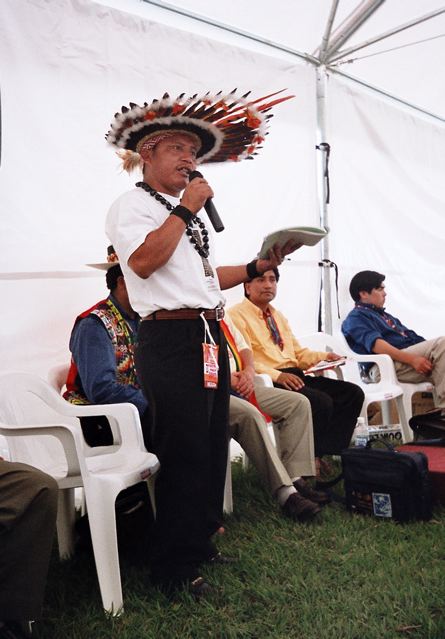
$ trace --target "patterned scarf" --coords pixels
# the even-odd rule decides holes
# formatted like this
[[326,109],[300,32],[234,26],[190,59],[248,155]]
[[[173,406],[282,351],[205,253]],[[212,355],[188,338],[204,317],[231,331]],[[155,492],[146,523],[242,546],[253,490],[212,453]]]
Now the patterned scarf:
[[268,328],[272,339],[273,343],[279,346],[280,350],[283,350],[284,346],[284,343],[275,320],[269,308],[263,313],[263,317]]

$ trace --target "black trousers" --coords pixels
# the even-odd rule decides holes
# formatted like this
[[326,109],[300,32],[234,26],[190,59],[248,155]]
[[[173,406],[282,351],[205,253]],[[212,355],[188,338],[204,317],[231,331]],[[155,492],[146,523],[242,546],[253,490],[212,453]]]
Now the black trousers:
[[56,520],[58,487],[54,479],[41,471],[25,464],[0,460],[0,619],[22,621],[40,618],[51,550],[53,544]]
[[161,466],[155,487],[156,501],[156,514],[154,548],[152,563],[152,576],[155,582],[164,583],[192,579],[197,576],[197,565],[217,552],[210,539],[221,525],[224,489],[229,438],[228,429],[229,387],[230,381],[226,341],[217,321],[208,321],[213,338],[219,346],[219,380],[217,389],[206,389],[203,385],[203,363],[202,344],[204,336],[204,325],[201,319],[193,320],[157,320],[141,322],[136,351],[136,365],[143,389],[148,401],[151,415],[151,437],[152,449],[159,458]]
[[[306,376],[300,368],[285,368],[282,372],[290,372],[300,377],[304,381],[305,385],[299,392],[309,399],[311,406],[313,421],[315,456],[338,454],[345,448],[349,446],[354,429],[364,401],[364,394],[361,388],[355,384],[321,376]],[[280,384],[276,383],[275,386],[283,388]]]

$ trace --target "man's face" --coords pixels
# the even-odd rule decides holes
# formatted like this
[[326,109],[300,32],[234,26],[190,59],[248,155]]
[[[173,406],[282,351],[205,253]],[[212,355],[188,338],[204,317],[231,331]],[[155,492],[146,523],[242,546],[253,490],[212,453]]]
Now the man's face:
[[275,298],[277,290],[277,282],[275,274],[273,270],[268,270],[260,277],[254,278],[252,281],[245,284],[245,289],[250,301],[261,308],[266,308],[271,301]]
[[360,291],[360,301],[367,304],[372,304],[379,308],[384,307],[386,295],[385,286],[382,284],[381,286],[372,289],[370,293],[364,291]]
[[189,173],[196,168],[196,158],[199,148],[194,138],[186,134],[178,133],[160,141],[151,151],[149,151],[144,159],[145,163],[145,168],[144,175],[147,179],[151,187],[158,191],[178,197],[182,190],[187,186]]

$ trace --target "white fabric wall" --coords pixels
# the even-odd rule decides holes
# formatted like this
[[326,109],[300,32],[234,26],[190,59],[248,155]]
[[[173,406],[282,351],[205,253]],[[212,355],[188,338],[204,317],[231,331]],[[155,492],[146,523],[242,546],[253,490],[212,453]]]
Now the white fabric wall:
[[[123,104],[158,97],[166,90],[174,93],[239,89],[259,96],[286,87],[298,97],[277,107],[263,152],[254,162],[206,167],[205,173],[214,188],[216,204],[227,229],[215,237],[220,263],[244,263],[254,256],[265,233],[290,224],[318,224],[315,181],[315,105],[314,70],[285,55],[265,55],[114,10],[85,0],[5,0],[0,5],[0,58],[3,137],[0,176],[0,294],[2,302],[2,321],[0,329],[0,370],[21,369],[45,373],[50,366],[68,358],[67,342],[74,317],[106,294],[103,273],[86,268],[85,263],[103,261],[107,242],[103,228],[109,203],[136,180],[120,173],[117,159],[103,138],[114,112]],[[444,198],[442,184],[445,129],[403,111],[336,78],[329,79],[328,140],[331,145],[331,256],[340,266],[340,297],[342,316],[351,308],[346,288],[352,273],[368,267],[387,273],[388,309],[428,337],[442,333],[444,310],[443,294]],[[283,266],[277,305],[284,310],[299,335],[316,331],[318,291],[318,248],[303,248]],[[229,305],[241,299],[240,287],[227,293]]]
[[445,126],[402,110],[378,97],[358,90],[355,86],[331,76],[329,83],[329,141],[332,146],[330,163],[332,204],[330,208],[331,244],[331,258],[339,265],[341,315],[345,316],[353,304],[348,292],[350,277],[360,270],[374,270],[386,274],[387,310],[402,319],[404,323],[426,337],[432,337],[444,334],[445,304],[444,286],[445,278],[445,198],[443,186],[445,163]]
[[[3,137],[0,177],[1,242],[0,259],[0,292],[2,307],[0,370],[20,369],[38,372],[44,377],[49,367],[67,359],[69,334],[75,315],[106,295],[103,272],[94,272],[83,264],[104,261],[107,242],[103,229],[106,212],[113,199],[137,180],[120,173],[119,162],[103,139],[115,111],[130,101],[140,102],[169,93],[230,90],[236,87],[257,97],[285,87],[298,98],[278,107],[262,154],[253,162],[209,167],[204,171],[215,191],[215,202],[227,229],[215,238],[220,263],[243,263],[254,257],[266,232],[293,224],[314,224],[317,220],[314,147],[315,115],[313,69],[279,57],[275,58],[227,45],[82,0],[4,0],[0,5],[0,55]],[[315,330],[318,274],[318,249],[303,249],[284,269],[278,304],[297,321],[302,332]],[[238,302],[242,291],[230,291],[229,303]]]

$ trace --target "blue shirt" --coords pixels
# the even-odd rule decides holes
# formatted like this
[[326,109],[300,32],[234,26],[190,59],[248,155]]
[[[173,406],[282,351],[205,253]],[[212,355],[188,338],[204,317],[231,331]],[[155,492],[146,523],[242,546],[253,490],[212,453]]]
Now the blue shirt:
[[420,342],[425,341],[425,339],[406,327],[395,317],[385,312],[384,308],[380,308],[370,304],[358,303],[355,307],[348,315],[342,324],[341,329],[348,343],[352,350],[360,354],[369,354],[373,353],[373,348],[377,339],[381,339],[398,349],[403,349]]
[[[134,386],[119,383],[116,379],[116,359],[114,347],[107,331],[102,321],[96,315],[90,315],[76,323],[72,333],[69,346],[77,368],[84,394],[91,403],[97,404],[130,402],[135,405],[142,416],[148,405],[141,389]],[[119,305],[111,294],[111,299],[128,325],[130,331],[136,335],[140,317],[133,319],[128,316]]]

